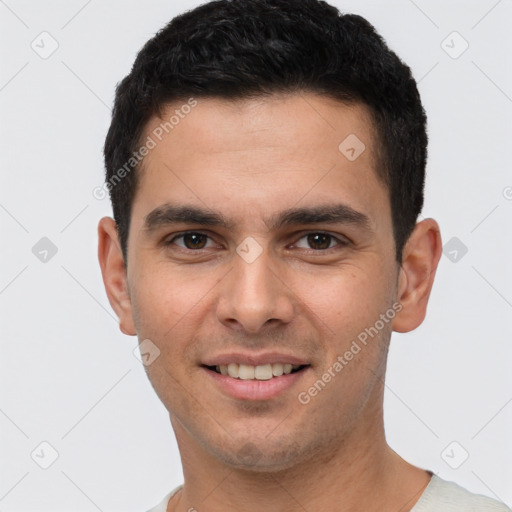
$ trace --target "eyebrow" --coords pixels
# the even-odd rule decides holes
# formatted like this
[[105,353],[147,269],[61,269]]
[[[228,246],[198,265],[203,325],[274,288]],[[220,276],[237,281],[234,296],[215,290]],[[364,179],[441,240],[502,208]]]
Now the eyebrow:
[[345,224],[354,225],[371,232],[371,219],[365,214],[360,212],[345,204],[331,204],[311,207],[292,208],[284,211],[272,217],[267,224],[271,226],[271,229],[278,229],[285,226],[305,224],[307,225],[314,224]]
[[[345,204],[335,204],[323,205],[312,207],[306,207],[292,208],[275,214],[264,222],[271,231],[287,226],[321,224],[343,224],[354,225],[370,232],[372,231],[370,218],[366,215]],[[234,228],[234,224],[226,219],[223,215],[206,209],[187,205],[183,206],[164,204],[151,211],[144,219],[144,229],[149,232],[153,231],[163,226],[181,223],[224,228],[229,230]]]
[[153,231],[162,226],[179,223],[221,227],[228,229],[233,227],[231,223],[220,214],[204,209],[192,206],[180,206],[168,204],[164,204],[151,211],[144,219],[144,229],[147,231]]

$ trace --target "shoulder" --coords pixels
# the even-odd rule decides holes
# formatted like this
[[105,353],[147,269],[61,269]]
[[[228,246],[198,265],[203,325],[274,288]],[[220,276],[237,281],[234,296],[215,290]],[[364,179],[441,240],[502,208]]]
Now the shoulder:
[[180,485],[165,496],[159,504],[147,511],[148,512],[166,512],[169,501],[169,500],[184,486]]
[[422,495],[420,499],[410,512],[437,512],[441,510],[444,512],[512,512],[506,505],[488,497],[471,493],[457,484],[443,480],[435,475],[433,475],[429,484]]

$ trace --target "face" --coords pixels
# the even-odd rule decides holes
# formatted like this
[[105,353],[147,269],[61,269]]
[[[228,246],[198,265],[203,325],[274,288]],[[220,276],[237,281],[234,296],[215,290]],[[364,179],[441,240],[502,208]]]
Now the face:
[[[376,173],[375,142],[368,113],[362,105],[349,106],[311,93],[240,101],[203,99],[167,133],[157,130],[163,119],[152,118],[145,132],[158,142],[145,158],[133,206],[128,247],[127,287],[130,305],[120,317],[125,332],[136,332],[140,341],[149,339],[161,353],[146,369],[153,387],[168,410],[180,444],[193,447],[228,464],[261,470],[282,469],[328,452],[350,436],[370,431],[379,417],[386,352],[396,310],[398,268],[395,258],[389,195]],[[162,117],[167,120],[180,105],[173,103]]]

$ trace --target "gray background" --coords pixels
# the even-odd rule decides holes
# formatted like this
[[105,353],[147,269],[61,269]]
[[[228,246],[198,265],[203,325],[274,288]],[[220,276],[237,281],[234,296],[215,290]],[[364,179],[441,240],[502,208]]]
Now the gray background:
[[[122,335],[103,289],[96,253],[98,218],[111,213],[108,199],[96,200],[92,191],[103,183],[102,145],[108,127],[115,84],[127,73],[141,45],[177,13],[198,4],[193,1],[46,1],[0,0],[0,170],[0,225],[2,240],[0,267],[1,356],[0,361],[0,511],[145,511],[182,480],[180,461],[166,411],[158,401],[134,352],[138,340]],[[475,491],[512,504],[512,379],[510,370],[512,321],[512,174],[510,168],[512,93],[510,20],[512,16],[512,1],[385,1],[332,1],[344,11],[366,16],[414,71],[429,118],[430,153],[424,214],[440,221],[445,246],[425,323],[411,334],[393,336],[385,397],[387,436],[392,447],[406,459]]]

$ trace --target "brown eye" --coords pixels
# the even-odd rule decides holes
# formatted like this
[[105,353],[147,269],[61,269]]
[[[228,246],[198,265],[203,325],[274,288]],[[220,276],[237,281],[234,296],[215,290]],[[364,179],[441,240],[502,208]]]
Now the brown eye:
[[340,248],[349,244],[348,242],[328,233],[320,232],[312,232],[301,237],[295,245],[297,247],[301,249],[307,249],[315,251],[323,251],[340,246]]
[[327,234],[321,233],[314,233],[316,234],[311,234],[307,236],[307,241],[310,248],[317,250],[324,250],[330,248],[331,242],[333,241],[333,237]]
[[168,244],[175,244],[183,248],[193,250],[199,250],[204,248],[208,245],[209,237],[206,235],[201,233],[193,232],[188,232],[175,237]]
[[207,236],[202,234],[196,233],[188,233],[183,236],[183,240],[185,245],[188,249],[201,249],[205,247],[207,242]]

